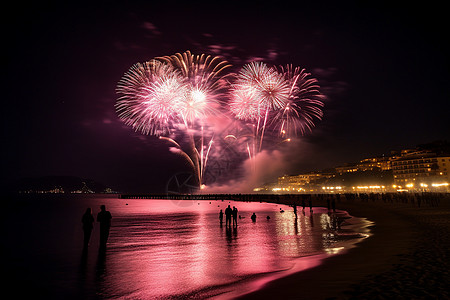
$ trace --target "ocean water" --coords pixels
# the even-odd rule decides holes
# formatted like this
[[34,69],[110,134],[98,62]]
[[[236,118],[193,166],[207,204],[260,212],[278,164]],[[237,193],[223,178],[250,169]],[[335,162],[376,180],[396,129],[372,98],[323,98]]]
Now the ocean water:
[[[210,298],[228,299],[259,288],[268,281],[318,265],[329,256],[341,253],[361,240],[368,233],[363,219],[351,217],[344,211],[336,211],[337,216],[346,217],[345,224],[339,231],[333,228],[332,215],[324,208],[314,208],[314,212],[298,210],[297,217],[291,207],[269,203],[222,201],[192,201],[119,199],[115,196],[99,195],[41,195],[22,198],[10,198],[6,203],[7,210],[2,219],[4,233],[2,240],[7,284],[18,298],[23,297],[58,299],[194,299]],[[92,207],[95,217],[103,203],[113,216],[109,240],[105,251],[99,247],[99,229],[96,223],[88,250],[83,250],[83,236],[81,218],[87,207]],[[229,205],[238,207],[240,217],[237,227],[221,225],[218,216],[220,209],[224,209]],[[258,216],[256,222],[252,222],[250,217],[253,212]]]

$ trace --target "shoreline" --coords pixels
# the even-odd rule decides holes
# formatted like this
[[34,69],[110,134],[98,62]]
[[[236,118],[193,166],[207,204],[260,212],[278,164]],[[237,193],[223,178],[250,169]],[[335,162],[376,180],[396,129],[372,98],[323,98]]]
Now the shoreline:
[[[351,216],[351,223],[343,224],[342,230],[347,231],[347,235],[351,238],[343,238],[337,242],[336,247],[327,252],[314,254],[296,258],[292,260],[293,266],[287,270],[275,271],[271,274],[267,276],[259,276],[255,279],[245,280],[235,284],[238,288],[233,288],[233,289],[211,297],[211,299],[219,300],[232,299],[239,299],[242,297],[249,295],[262,289],[266,285],[274,281],[283,279],[287,277],[316,267],[324,264],[327,259],[334,256],[342,255],[351,249],[357,247],[359,243],[368,238],[372,235],[369,228],[374,223],[364,218],[360,218]],[[347,211],[337,210],[336,213],[340,215],[350,216]],[[348,235],[348,231],[355,232]],[[342,236],[346,236],[346,233],[342,232]],[[280,203],[279,203],[279,205],[285,205]]]
[[[370,200],[363,201],[343,199],[336,204],[337,209],[346,211],[352,216],[366,219],[375,223],[370,228],[371,236],[342,254],[329,257],[320,265],[270,282],[257,291],[239,297],[236,299],[271,299],[275,298],[292,299],[309,299],[392,298],[396,297],[419,298],[446,298],[450,296],[448,286],[450,286],[449,278],[450,220],[450,200],[448,194],[440,202],[426,201],[419,208],[417,202]],[[327,206],[316,201],[313,206]],[[280,204],[290,205],[289,201],[284,201]]]
[[[428,195],[423,200],[420,208],[416,199],[413,203],[410,198],[406,202],[404,198],[414,197],[414,194],[400,195],[393,201],[388,201],[356,198],[351,201],[342,196],[336,203],[336,210],[344,210],[354,217],[361,218],[374,222],[370,228],[370,236],[343,253],[326,258],[319,266],[288,275],[268,282],[253,292],[246,294],[231,295],[227,299],[233,298],[242,299],[390,299],[394,298],[415,299],[450,299],[449,287],[450,283],[450,194],[443,194],[440,201],[429,201],[433,195]],[[42,290],[30,277],[23,278],[13,259],[9,265],[14,275],[11,279],[29,280],[31,285]],[[14,211],[23,210],[24,204],[8,201],[9,209]],[[22,219],[10,218],[6,223],[24,227]],[[282,201],[262,201],[279,204],[290,205],[293,199],[287,198]],[[314,206],[327,207],[326,200],[315,199]],[[47,221],[36,227],[38,231],[48,230]],[[31,240],[31,244],[41,245],[42,238]],[[71,246],[68,238],[61,242]],[[30,216],[35,216],[33,210],[29,210]],[[32,205],[37,205],[37,201],[31,201]],[[20,255],[29,254],[26,250]],[[19,258],[10,253],[15,260]],[[21,238],[13,241],[22,242]],[[11,252],[12,248],[6,250]]]

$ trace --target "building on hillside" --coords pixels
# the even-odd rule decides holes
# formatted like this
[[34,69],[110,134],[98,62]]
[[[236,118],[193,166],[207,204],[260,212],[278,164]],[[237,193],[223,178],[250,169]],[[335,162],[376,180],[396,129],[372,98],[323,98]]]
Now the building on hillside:
[[394,178],[394,184],[403,188],[423,190],[427,190],[439,187],[448,187],[450,180],[450,156],[438,156],[434,153],[427,151],[421,151],[403,150],[401,156],[395,160],[392,161],[392,166]]
[[370,158],[366,158],[357,163],[349,163],[344,166],[340,166],[335,168],[337,174],[342,175],[345,173],[361,172],[378,170],[383,171],[387,171],[392,169],[391,162],[395,155],[390,156],[386,156],[382,155],[384,156]]
[[418,147],[414,149],[406,149],[399,151],[391,151],[390,155],[362,159],[357,163],[352,163],[319,172],[314,172],[295,175],[286,175],[279,177],[277,184],[273,187],[264,187],[263,190],[283,193],[302,192],[375,192],[398,191],[409,191],[413,192],[424,191],[450,192],[450,159],[448,142],[442,145],[438,143],[436,147]]
[[367,158],[360,161],[357,165],[358,172],[359,171],[371,171],[375,170],[386,171],[391,170],[391,157],[389,156],[380,156],[382,157]]
[[357,164],[351,163],[349,163],[344,166],[340,166],[335,168],[337,174],[342,175],[345,173],[348,173],[357,172],[358,170]]
[[316,173],[312,172],[311,173],[307,173],[296,175],[285,175],[278,178],[278,182],[277,191],[292,192],[302,192],[306,190],[304,189],[309,189],[309,185],[310,185],[315,181],[325,176],[320,173]]

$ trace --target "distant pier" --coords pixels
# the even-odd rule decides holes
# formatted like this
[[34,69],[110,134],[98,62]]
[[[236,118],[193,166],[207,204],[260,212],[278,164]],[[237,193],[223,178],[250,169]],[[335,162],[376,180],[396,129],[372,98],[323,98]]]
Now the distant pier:
[[338,205],[341,201],[358,202],[371,202],[380,201],[386,203],[408,203],[420,206],[422,204],[433,206],[438,206],[441,200],[445,201],[449,199],[450,193],[435,193],[423,192],[421,193],[354,193],[332,194],[123,194],[119,195],[119,199],[156,199],[179,200],[212,200],[233,201],[266,202],[293,205],[312,206],[316,207],[319,206],[330,207],[330,203],[334,202]]

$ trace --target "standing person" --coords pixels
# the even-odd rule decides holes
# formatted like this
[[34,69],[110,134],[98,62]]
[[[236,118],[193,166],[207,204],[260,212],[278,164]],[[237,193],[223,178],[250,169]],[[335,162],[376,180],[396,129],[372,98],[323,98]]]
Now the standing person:
[[106,210],[105,205],[100,206],[101,210],[97,216],[97,220],[100,224],[100,246],[102,247],[106,246],[107,241],[109,236],[109,233],[111,225],[111,221],[112,217],[110,212]]
[[222,210],[222,208],[219,213],[219,218],[221,226],[223,222],[223,214],[224,214]]
[[91,235],[93,229],[94,217],[93,217],[91,208],[87,208],[85,213],[83,215],[81,220],[83,225],[84,239],[84,248],[86,248],[88,247]]
[[233,214],[232,212],[233,220],[233,226],[237,226],[238,211],[236,207],[233,207]]
[[225,210],[226,222],[226,226],[230,225],[231,227],[231,217],[233,212],[229,204],[228,206]]
[[[252,222],[256,222],[256,215],[254,212],[251,217]],[[271,217],[267,216],[268,219]]]

